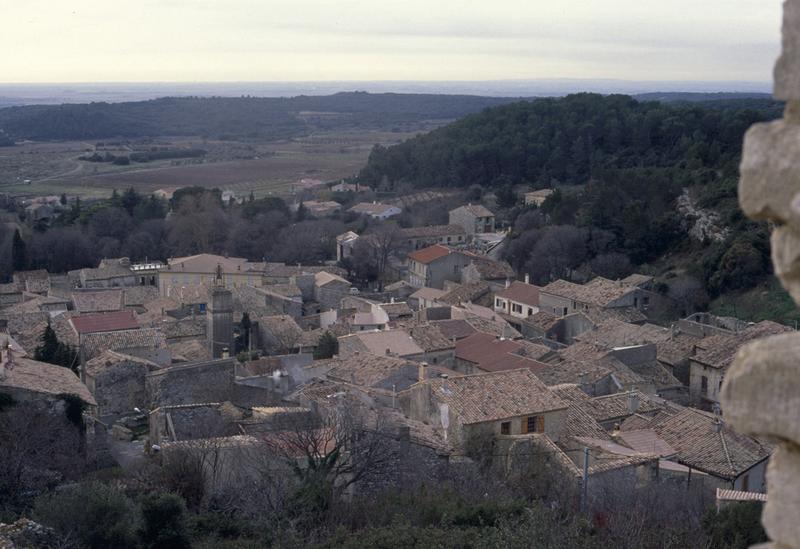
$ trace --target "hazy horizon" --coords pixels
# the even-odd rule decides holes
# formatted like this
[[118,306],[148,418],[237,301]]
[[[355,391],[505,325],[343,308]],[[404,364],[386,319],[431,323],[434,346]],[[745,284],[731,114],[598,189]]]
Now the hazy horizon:
[[3,13],[7,24],[4,36],[13,53],[0,57],[0,81],[32,83],[140,82],[345,81],[427,80],[464,81],[568,78],[652,81],[769,81],[770,69],[779,49],[780,3],[757,0],[675,0],[669,3],[624,0],[590,3],[580,0],[563,0],[558,3],[529,0],[508,0],[501,4],[463,0],[408,0],[400,4],[376,6],[357,0],[343,0],[334,4],[320,0],[272,1],[238,0],[222,3],[209,0],[145,0],[124,7],[95,0],[74,0],[66,4],[29,0],[25,2],[4,2]]

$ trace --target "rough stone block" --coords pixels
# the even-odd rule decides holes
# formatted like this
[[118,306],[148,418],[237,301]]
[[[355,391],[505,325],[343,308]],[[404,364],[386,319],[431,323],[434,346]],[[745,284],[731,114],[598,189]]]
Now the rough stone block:
[[776,228],[772,233],[771,240],[772,257],[775,274],[796,302],[800,302],[800,234],[790,224]]
[[778,120],[769,123],[755,124],[746,132],[740,168],[739,197],[740,204],[745,214],[754,219],[768,219],[787,223],[793,218],[800,220],[800,211],[793,211],[793,201],[800,191],[800,124],[789,123],[783,120]]
[[774,94],[776,98],[784,100],[800,99],[800,0],[787,0],[784,2],[782,36],[782,52],[774,67]]
[[797,397],[800,393],[800,333],[795,332],[770,337],[753,342],[740,349],[733,364],[727,373],[721,393],[721,401],[725,419],[741,432],[767,437],[773,440],[788,440],[800,444],[800,401]]
[[800,507],[800,447],[792,444],[781,444],[771,456],[767,471],[768,498],[762,517],[762,521],[770,538],[776,542],[785,544],[791,547],[796,546],[800,537],[800,523],[797,512]]

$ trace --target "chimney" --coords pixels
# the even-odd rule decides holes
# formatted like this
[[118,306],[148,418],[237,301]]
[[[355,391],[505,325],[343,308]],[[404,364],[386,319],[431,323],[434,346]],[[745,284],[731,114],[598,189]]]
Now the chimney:
[[720,407],[718,403],[714,403],[712,408],[714,415],[714,423],[713,428],[715,433],[720,433],[722,428],[723,422],[721,415],[721,411]]
[[628,410],[629,413],[634,414],[639,408],[640,403],[638,395],[634,390],[629,391],[627,396]]
[[222,359],[226,359],[229,358],[229,348],[227,347],[223,347],[222,351],[221,356]]
[[511,283],[510,279],[507,278],[505,281],[505,287],[506,289],[510,287]]
[[524,279],[525,284],[530,284],[530,278],[529,274],[525,274]]
[[427,378],[428,364],[427,362],[422,362],[419,364],[418,371],[418,381],[421,382],[426,380]]

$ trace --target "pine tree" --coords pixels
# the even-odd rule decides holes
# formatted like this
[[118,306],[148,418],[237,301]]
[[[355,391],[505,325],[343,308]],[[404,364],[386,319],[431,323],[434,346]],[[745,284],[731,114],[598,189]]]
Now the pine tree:
[[314,359],[326,359],[331,358],[337,354],[339,349],[338,340],[330,331],[326,331],[320,338],[314,353]]
[[298,222],[304,221],[307,217],[308,211],[302,201],[301,201],[298,207],[297,211],[295,215],[295,221]]
[[59,342],[57,336],[49,321],[42,336],[41,343],[42,344],[35,349],[35,360],[50,363],[56,363],[55,361],[59,352],[60,343]]
[[19,230],[16,229],[13,236],[12,245],[12,263],[14,271],[22,271],[26,269],[27,261],[27,252],[26,245],[20,234]]
[[252,202],[251,203],[255,201],[254,192],[251,190],[249,194],[248,201],[248,202]]
[[62,194],[59,201],[62,206],[63,206],[67,205],[68,199],[67,201],[67,197],[65,193],[62,193]]

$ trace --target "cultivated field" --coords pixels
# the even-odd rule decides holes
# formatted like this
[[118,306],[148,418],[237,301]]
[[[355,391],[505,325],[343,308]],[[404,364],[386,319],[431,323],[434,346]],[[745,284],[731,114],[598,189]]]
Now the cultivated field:
[[[293,183],[307,178],[330,181],[355,174],[364,164],[372,147],[377,143],[386,145],[396,143],[413,135],[401,132],[354,130],[320,133],[296,140],[273,142],[241,141],[216,141],[187,138],[164,138],[146,142],[106,142],[102,144],[82,142],[52,143],[27,143],[8,148],[0,148],[0,191],[20,195],[66,194],[86,198],[106,197],[113,191],[133,187],[141,192],[194,185],[232,190],[241,196],[253,191],[257,197],[269,194],[287,195]],[[201,148],[209,152],[203,159],[164,160],[120,166],[78,160],[79,156],[96,151],[102,154],[106,151],[119,156],[144,147],[156,145]]]

